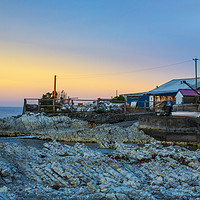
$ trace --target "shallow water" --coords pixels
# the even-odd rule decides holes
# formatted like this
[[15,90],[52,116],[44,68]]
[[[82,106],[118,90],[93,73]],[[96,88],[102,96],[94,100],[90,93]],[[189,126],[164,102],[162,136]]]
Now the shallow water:
[[[16,143],[20,145],[22,145],[27,147],[29,146],[34,147],[38,149],[42,149],[43,148],[43,144],[47,142],[50,142],[50,140],[41,140],[37,139],[32,136],[21,136],[17,137],[0,137],[0,143],[5,143],[7,142],[12,143]],[[101,152],[105,154],[108,153],[112,152],[115,149],[107,148],[109,149],[104,149],[98,148],[98,144],[96,143],[84,143],[85,145],[93,150],[96,150]],[[69,146],[73,146],[77,143],[76,142],[72,142],[58,141],[62,144],[71,145]]]
[[[43,144],[47,142],[49,142],[52,140],[42,140],[34,138],[34,136],[19,136],[17,137],[0,137],[0,143],[6,143],[4,142],[15,143],[28,147],[29,146],[34,147],[38,149],[42,149],[43,148]],[[102,152],[103,154],[110,153],[115,149],[110,148],[104,149],[98,148],[98,144],[96,143],[84,143],[85,145],[93,150],[96,150]],[[184,147],[192,151],[194,151],[198,149],[200,147],[193,145],[189,145],[191,146],[185,145],[180,145],[178,146]],[[69,146],[73,146],[77,143],[75,142],[73,142],[57,141],[60,142],[62,144],[71,145]],[[126,145],[131,146],[137,146],[137,145],[141,147],[145,145],[146,144],[129,143],[125,143]],[[164,147],[170,146],[170,144],[163,144]]]

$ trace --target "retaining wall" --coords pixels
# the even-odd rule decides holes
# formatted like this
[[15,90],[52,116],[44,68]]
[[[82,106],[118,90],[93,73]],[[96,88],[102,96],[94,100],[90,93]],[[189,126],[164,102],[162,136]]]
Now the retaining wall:
[[154,114],[152,113],[128,113],[130,114],[122,113],[103,113],[99,114],[93,113],[71,113],[67,115],[69,116],[69,117],[74,119],[78,119],[95,123],[95,124],[116,123],[127,121],[131,121],[138,120],[140,116],[151,116]]
[[193,142],[197,142],[200,143],[200,124],[198,119],[186,118],[182,118],[167,116],[140,116],[139,119],[139,129],[143,130],[145,133],[159,140],[168,141]]

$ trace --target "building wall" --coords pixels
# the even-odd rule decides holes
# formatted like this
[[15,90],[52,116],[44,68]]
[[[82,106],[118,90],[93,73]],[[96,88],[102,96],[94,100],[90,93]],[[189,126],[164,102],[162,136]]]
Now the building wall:
[[149,96],[149,104],[150,110],[153,110],[154,108],[154,96]]
[[132,103],[130,102],[135,102],[139,101],[139,97],[137,96],[127,96],[127,103],[130,104]]
[[149,97],[148,95],[144,95],[142,96],[127,96],[127,103],[131,105],[131,102],[137,102],[136,106],[137,104],[137,108],[138,107],[142,109],[150,107],[149,106]]
[[196,104],[197,100],[197,98],[195,97],[183,97],[183,104]]
[[159,103],[163,101],[166,101],[171,100],[175,102],[175,96],[172,96],[168,95],[170,96],[165,95],[164,97],[164,95],[160,96],[157,95],[157,96],[150,95],[149,98],[149,106],[150,110],[153,110],[151,111],[155,110],[156,106],[157,108],[157,103]]
[[147,95],[143,95],[145,96],[141,96],[139,99],[138,107],[141,108],[145,108],[143,109],[148,108],[149,108],[149,96]]
[[169,100],[175,101],[175,97],[173,96],[155,96],[155,99],[154,97],[155,102],[157,102]]
[[180,91],[176,94],[175,98],[176,100],[176,104],[182,104],[183,102],[183,96],[181,92]]

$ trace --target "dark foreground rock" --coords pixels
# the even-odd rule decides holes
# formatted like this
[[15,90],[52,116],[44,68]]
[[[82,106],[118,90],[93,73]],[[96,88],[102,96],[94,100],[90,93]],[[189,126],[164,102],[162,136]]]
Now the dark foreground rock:
[[87,200],[114,199],[126,200],[131,199],[173,199],[196,199],[200,198],[200,150],[192,152],[184,148],[177,146],[163,147],[161,143],[155,142],[147,144],[143,147],[118,145],[118,148],[110,154],[105,155],[97,151],[89,149],[84,145],[77,144],[73,147],[55,142],[45,143],[43,149],[39,150],[32,147],[28,147],[7,143],[0,145],[0,198],[17,200],[28,199],[42,200],[51,199]]

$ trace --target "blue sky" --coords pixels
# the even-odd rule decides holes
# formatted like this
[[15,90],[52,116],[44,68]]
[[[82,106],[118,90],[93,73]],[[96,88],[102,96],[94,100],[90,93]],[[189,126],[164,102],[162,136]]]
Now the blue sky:
[[[123,93],[150,90],[155,86],[174,78],[194,77],[194,63],[191,58],[200,57],[200,40],[199,42],[200,28],[199,24],[200,18],[200,1],[194,0],[189,1],[183,0],[166,1],[154,0],[95,0],[53,0],[33,0],[20,0],[16,1],[12,0],[5,1],[0,1],[0,41],[2,57],[9,59],[9,56],[18,63],[15,69],[20,70],[19,65],[25,65],[30,70],[35,71],[34,66],[29,65],[28,61],[24,63],[22,60],[18,61],[17,59],[23,59],[24,54],[32,63],[36,61],[43,63],[40,68],[46,69],[48,64],[44,61],[48,59],[53,59],[59,63],[59,74],[55,69],[54,73],[64,77],[68,74],[67,68],[68,66],[71,74],[69,78],[73,78],[73,74],[77,74],[87,76],[94,74],[94,77],[98,75],[105,76],[105,81],[109,86],[109,73],[113,82],[114,78],[113,73],[119,73],[116,78],[120,84],[115,86]],[[104,84],[101,89],[98,83],[101,80],[96,80],[97,87],[101,96],[109,96],[111,92],[115,90],[111,83],[110,90]],[[68,88],[64,88],[72,95],[83,96],[82,89],[74,86],[73,91]],[[192,61],[169,67],[145,71],[145,69],[163,66],[190,60]],[[51,89],[47,87],[40,90],[35,91],[34,95],[39,96],[41,92]],[[94,92],[88,88],[88,92],[86,96],[97,96]],[[10,74],[12,70],[10,64],[6,64]],[[29,97],[32,94],[21,92],[21,99],[26,93]],[[5,61],[0,64],[1,69],[5,67]],[[71,60],[69,65],[65,62]],[[1,75],[4,79],[6,76],[6,71],[5,76]],[[49,76],[53,76],[50,72]],[[143,79],[147,81],[139,81]],[[12,92],[11,88],[8,92]]]

